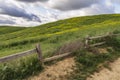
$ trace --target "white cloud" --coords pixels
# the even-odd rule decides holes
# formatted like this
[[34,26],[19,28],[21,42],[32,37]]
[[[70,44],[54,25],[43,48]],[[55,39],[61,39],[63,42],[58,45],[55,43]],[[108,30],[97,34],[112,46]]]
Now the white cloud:
[[41,21],[39,17],[34,13],[28,11],[27,7],[29,6],[29,7],[31,6],[24,4],[26,3],[20,3],[14,0],[6,1],[8,0],[0,0],[0,16],[4,17],[0,19],[0,24],[7,24],[20,25],[24,25],[28,24],[32,25],[29,23],[39,23],[39,25]]
[[49,0],[17,0],[19,1],[28,2],[32,3],[30,2],[40,2],[38,1],[42,2],[45,2]]
[[[40,21],[40,19],[34,14],[29,13],[21,6],[17,4],[17,6],[15,2],[11,2],[10,4],[10,2],[8,3],[7,1],[3,1],[1,5],[0,6],[0,14],[4,14],[16,17],[21,17],[31,21],[33,20],[34,21]],[[19,8],[19,6],[20,6],[20,7]]]
[[0,17],[4,17],[0,19],[0,24],[11,24],[27,26],[36,25],[42,24],[40,22],[41,20],[43,24],[44,23],[54,21],[60,19],[68,18],[78,16],[94,15],[99,14],[108,14],[115,13],[115,10],[120,10],[118,9],[119,8],[115,9],[115,4],[120,4],[120,0],[0,0]]

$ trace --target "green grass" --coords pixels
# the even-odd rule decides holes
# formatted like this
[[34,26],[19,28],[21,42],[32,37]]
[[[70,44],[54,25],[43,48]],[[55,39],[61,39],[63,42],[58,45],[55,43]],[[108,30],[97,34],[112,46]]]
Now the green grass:
[[14,27],[10,26],[12,27],[8,26],[0,26],[0,35],[1,35],[5,34],[3,35],[8,34],[12,32],[19,31],[25,29],[24,27],[20,28],[22,27]]
[[51,53],[58,47],[59,47],[67,42],[68,42],[79,39],[80,37],[81,39],[83,38],[88,34],[92,35],[91,36],[104,34],[107,32],[109,32],[115,30],[120,30],[120,26],[119,28],[120,22],[120,15],[118,14],[114,14],[112,15],[103,15],[95,16],[79,17],[63,20],[38,26],[29,28],[19,27],[0,27],[0,57],[6,56],[18,52],[26,50],[33,48],[34,48],[36,43],[40,43],[42,48],[43,53],[46,55],[49,53]]
[[[64,44],[80,39],[82,39],[87,35],[93,36],[106,34],[107,32],[111,32],[115,30],[120,31],[120,15],[118,14],[112,14],[108,15],[100,15],[94,16],[78,17],[62,20],[46,24],[34,27],[26,27],[28,28],[22,27],[15,27],[1,26],[0,29],[0,57],[3,57],[9,55],[14,54],[18,52],[21,52],[34,48],[37,43],[40,43],[44,58],[50,56],[54,54],[54,50],[55,51],[61,46]],[[36,71],[40,71],[42,70],[37,59],[37,58],[32,57],[31,60],[27,58],[24,58],[28,61],[25,61],[25,63],[23,58],[23,62],[18,60],[19,61],[16,61],[16,66],[15,63],[10,63],[0,64],[0,77],[2,76],[2,80],[9,80],[10,78],[17,79],[21,78],[19,79],[26,78],[24,77],[30,75],[34,74],[34,68],[36,73]],[[33,67],[32,69],[28,67]],[[21,72],[22,70],[24,73],[24,74]],[[6,75],[3,76],[3,73],[4,74]],[[19,64],[21,65],[17,66]],[[36,66],[33,65],[37,64],[36,65]],[[13,75],[11,74],[12,72],[13,74]],[[7,64],[7,69],[6,67]],[[24,66],[27,65],[29,66]],[[27,74],[29,75],[26,75]]]
[[36,57],[36,55],[32,55],[30,56],[24,57],[20,59],[14,60],[8,63],[0,64],[0,80],[12,80],[10,79],[15,80],[21,80],[28,77],[32,75],[34,75],[41,71],[42,71],[43,68],[40,64],[40,63]]

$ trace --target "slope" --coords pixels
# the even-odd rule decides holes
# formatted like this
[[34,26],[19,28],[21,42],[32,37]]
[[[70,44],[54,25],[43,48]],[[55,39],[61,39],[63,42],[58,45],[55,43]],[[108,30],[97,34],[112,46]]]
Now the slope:
[[99,15],[93,16],[79,17],[63,20],[62,20],[55,22],[42,25],[34,27],[25,28],[15,27],[0,27],[0,57],[6,56],[18,52],[30,49],[34,47],[36,43],[41,43],[42,48],[44,55],[44,56],[49,55],[51,55],[57,48],[66,43],[80,38],[82,39],[84,37],[88,34],[92,35],[100,35],[105,33],[108,32],[115,30],[120,30],[120,26],[119,28],[120,22],[120,15],[118,14],[111,14],[109,15]]

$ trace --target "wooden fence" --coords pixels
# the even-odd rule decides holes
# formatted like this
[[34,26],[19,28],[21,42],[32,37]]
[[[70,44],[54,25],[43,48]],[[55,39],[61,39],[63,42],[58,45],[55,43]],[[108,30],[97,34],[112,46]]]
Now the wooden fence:
[[23,52],[18,53],[8,56],[0,58],[0,62],[3,63],[1,62],[5,62],[15,59],[25,56],[32,54],[38,53],[36,54],[38,54],[38,58],[41,63],[50,61],[60,58],[70,55],[72,53],[66,53],[59,55],[58,55],[48,58],[43,59],[43,57],[41,49],[39,44],[37,44],[35,49],[30,50]]
[[[38,54],[38,58],[40,61],[42,63],[54,60],[60,58],[70,55],[72,52],[67,52],[69,53],[60,54],[55,56],[51,56],[53,57],[43,59],[43,57],[41,49],[39,43],[38,45],[37,43],[36,48],[34,48],[34,49],[19,53],[18,53],[8,56],[0,58],[0,61],[1,63],[4,62],[19,58],[25,56],[32,54],[38,53],[36,54]],[[92,40],[103,38],[110,36],[112,37],[113,36],[120,36],[120,34],[114,34],[111,33],[107,34],[103,36],[89,37],[89,36],[85,38],[85,48],[90,47],[92,47],[102,45],[106,43],[104,42],[102,42],[94,44],[90,45],[92,44],[89,44],[89,41]]]
[[85,48],[93,47],[102,45],[106,43],[105,41],[93,44],[89,44],[89,43],[91,40],[95,40],[104,38],[109,37],[113,37],[120,36],[120,34],[107,33],[106,35],[101,36],[91,37],[87,36],[85,39]]

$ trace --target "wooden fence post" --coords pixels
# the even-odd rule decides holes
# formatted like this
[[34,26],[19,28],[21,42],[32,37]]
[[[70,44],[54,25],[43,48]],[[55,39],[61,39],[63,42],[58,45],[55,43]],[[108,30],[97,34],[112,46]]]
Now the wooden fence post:
[[43,61],[42,52],[40,46],[40,44],[38,44],[36,45],[36,49],[38,56],[38,58],[43,65]]
[[111,32],[108,33],[110,37],[113,37],[113,33]]
[[87,37],[85,39],[85,48],[88,48],[89,46],[89,35],[87,35]]

